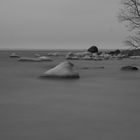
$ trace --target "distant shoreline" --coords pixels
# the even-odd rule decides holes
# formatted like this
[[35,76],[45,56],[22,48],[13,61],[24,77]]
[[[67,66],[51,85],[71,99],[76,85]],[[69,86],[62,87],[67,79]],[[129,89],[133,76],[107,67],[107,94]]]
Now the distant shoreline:
[[[23,52],[36,53],[51,53],[55,52],[62,53],[75,52],[73,53],[81,52],[85,52],[88,50],[86,49],[0,49],[0,52],[6,52],[11,53],[16,52],[14,53],[18,52],[17,53]],[[111,52],[115,52],[116,50],[120,50],[120,54],[130,56],[140,56],[140,49],[131,49],[127,48],[129,49],[99,49],[99,52],[104,52],[108,53]]]
[[[66,51],[87,51],[88,47],[87,49],[0,49],[0,51],[57,51],[61,52]],[[101,51],[109,51],[118,50],[116,48],[114,49],[98,49]],[[128,49],[118,49],[124,51],[126,50],[130,50]]]

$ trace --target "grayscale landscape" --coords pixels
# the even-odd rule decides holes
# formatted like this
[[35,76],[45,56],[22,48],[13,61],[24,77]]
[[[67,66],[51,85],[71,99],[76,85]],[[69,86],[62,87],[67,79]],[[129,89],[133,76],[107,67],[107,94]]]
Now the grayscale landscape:
[[0,16],[1,20],[0,27],[0,140],[140,140],[140,39],[139,35],[140,19],[140,0],[123,0],[123,4],[121,0],[107,0],[103,1],[99,0],[30,0],[6,0],[0,2]]

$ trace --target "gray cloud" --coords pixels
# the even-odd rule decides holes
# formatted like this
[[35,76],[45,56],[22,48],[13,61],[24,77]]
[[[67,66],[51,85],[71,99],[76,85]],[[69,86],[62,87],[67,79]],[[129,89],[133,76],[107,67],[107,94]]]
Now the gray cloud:
[[73,48],[77,47],[78,48],[85,48],[92,44],[98,44],[103,48],[107,47],[112,48],[117,46],[122,47],[123,46],[122,42],[125,37],[127,33],[122,25],[118,23],[116,16],[119,8],[119,1],[113,0],[108,0],[104,1],[100,0],[4,0],[0,2],[0,15],[1,19],[0,28],[0,48],[8,47],[11,48],[14,46],[16,48],[26,48],[27,46],[33,48],[48,48],[52,47],[57,48],[69,48],[69,47]]

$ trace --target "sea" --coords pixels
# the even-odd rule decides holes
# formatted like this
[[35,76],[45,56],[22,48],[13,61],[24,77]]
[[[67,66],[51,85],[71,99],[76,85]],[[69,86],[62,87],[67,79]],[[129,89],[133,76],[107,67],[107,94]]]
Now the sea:
[[0,140],[140,140],[140,70],[137,71],[121,71],[122,66],[130,65],[138,67],[140,69],[140,59],[130,59],[128,58],[120,60],[104,60],[100,61],[88,60],[70,60],[74,65],[74,70],[80,73],[80,79],[43,79],[39,78],[44,72],[54,67],[61,62],[66,61],[65,56],[63,56],[70,51],[58,51],[64,54],[60,56],[50,56],[53,61],[47,62],[22,62],[18,61],[18,58],[13,58],[9,57],[12,52],[15,52],[21,56],[35,57],[34,54],[46,55],[51,50],[45,51],[32,51],[34,50],[26,51],[20,50],[18,51],[14,50],[10,51],[0,51]]

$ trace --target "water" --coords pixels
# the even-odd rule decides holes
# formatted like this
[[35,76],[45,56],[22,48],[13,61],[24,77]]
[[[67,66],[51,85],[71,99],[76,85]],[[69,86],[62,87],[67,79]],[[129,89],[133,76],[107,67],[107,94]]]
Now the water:
[[[72,61],[75,65],[75,70],[79,71],[81,79],[75,80],[55,80],[39,79],[38,77],[44,72],[60,62],[66,60],[62,57],[53,57],[54,62],[18,62],[16,58],[9,58],[10,51],[2,51],[0,54],[0,107],[0,139],[5,140],[133,140],[139,140],[140,138],[140,72],[123,72],[120,70],[121,66],[128,65],[133,65],[140,68],[140,59],[132,60],[128,59],[120,60],[92,61]],[[33,52],[19,52],[20,55],[27,56],[33,56]],[[89,69],[83,69],[83,67],[89,67]],[[104,69],[100,69],[101,66],[104,66]]]

